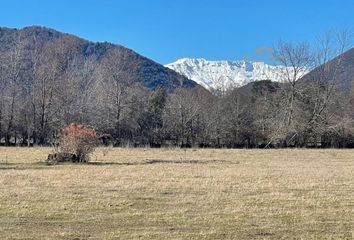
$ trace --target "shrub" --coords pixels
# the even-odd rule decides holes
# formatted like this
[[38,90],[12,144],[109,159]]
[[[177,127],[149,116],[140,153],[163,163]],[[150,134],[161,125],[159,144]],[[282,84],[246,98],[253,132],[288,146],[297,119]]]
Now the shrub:
[[[93,152],[98,142],[98,136],[95,131],[95,130],[89,127],[73,123],[62,129],[60,133],[59,138],[57,149],[57,153],[59,153],[62,155],[68,154],[72,156],[74,155],[76,160],[79,162],[85,162],[89,161],[89,154]],[[68,159],[68,161],[72,161],[72,159]]]

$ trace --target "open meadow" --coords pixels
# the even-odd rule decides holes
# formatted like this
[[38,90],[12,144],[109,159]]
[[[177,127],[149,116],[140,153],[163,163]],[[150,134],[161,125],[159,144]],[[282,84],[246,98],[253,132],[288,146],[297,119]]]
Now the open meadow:
[[48,148],[0,148],[0,239],[282,239],[352,239],[354,230],[354,150],[275,150],[151,149],[99,148],[91,157],[92,162],[88,164],[69,164],[49,165],[43,162],[52,150]]

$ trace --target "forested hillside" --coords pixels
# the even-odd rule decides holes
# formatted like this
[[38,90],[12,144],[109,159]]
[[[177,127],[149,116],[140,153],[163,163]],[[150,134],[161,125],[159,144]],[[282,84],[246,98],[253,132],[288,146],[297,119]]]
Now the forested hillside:
[[192,88],[197,86],[196,83],[161,65],[141,56],[133,51],[122,46],[109,43],[93,43],[72,35],[61,33],[51,29],[36,26],[19,29],[0,28],[0,140],[7,145],[19,141],[25,142],[29,140],[38,144],[47,144],[58,129],[70,122],[78,122],[93,125],[104,132],[110,132],[114,129],[121,129],[125,122],[135,126],[136,122],[130,119],[133,109],[140,107],[145,95],[150,91],[160,87],[168,92],[180,87]]
[[19,30],[0,28],[0,142],[4,145],[43,145],[52,144],[59,130],[70,123],[77,123],[92,126],[100,135],[103,144],[139,146],[226,147],[354,147],[354,93],[352,89],[354,62],[354,49],[349,50],[340,43],[336,49],[327,40],[320,44],[320,48],[313,51],[305,44],[293,44],[281,43],[273,53],[278,64],[284,66],[280,82],[264,81],[254,82],[242,87],[212,94],[192,81],[124,47],[108,43],[93,43],[71,35],[40,27],[30,27]]

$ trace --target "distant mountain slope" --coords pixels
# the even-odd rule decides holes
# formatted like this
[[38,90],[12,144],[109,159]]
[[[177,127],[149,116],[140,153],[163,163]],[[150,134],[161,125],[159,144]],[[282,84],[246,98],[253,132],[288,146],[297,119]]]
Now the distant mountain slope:
[[194,59],[184,58],[170,64],[165,65],[165,66],[182,74],[188,78],[195,81],[209,90],[214,89],[234,87],[241,87],[251,82],[263,80],[269,80],[281,82],[284,75],[282,74],[285,68],[280,66],[275,66],[269,65],[263,62],[239,61],[210,61],[203,59]]
[[323,78],[328,81],[334,81],[339,90],[347,93],[353,89],[354,75],[354,47],[339,56],[329,61],[329,62],[314,69],[302,78],[301,82],[305,83],[308,81],[315,80],[319,78]]
[[[0,54],[3,54],[15,47],[18,41],[24,43],[26,51],[35,50],[41,54],[45,45],[49,43],[56,45],[54,47],[66,49],[65,56],[72,59],[77,59],[77,67],[80,68],[80,62],[83,62],[83,59],[93,59],[95,65],[99,66],[109,55],[113,51],[118,52],[116,61],[123,65],[120,69],[128,79],[130,83],[141,83],[151,90],[160,85],[167,89],[172,90],[180,86],[193,87],[198,84],[177,73],[147,58],[140,55],[135,52],[120,45],[111,44],[106,42],[102,43],[94,43],[69,34],[59,32],[55,30],[43,27],[33,26],[21,29],[13,29],[4,27],[0,27]],[[28,67],[28,73],[33,65],[30,58],[29,52],[21,61],[28,61],[20,65]]]

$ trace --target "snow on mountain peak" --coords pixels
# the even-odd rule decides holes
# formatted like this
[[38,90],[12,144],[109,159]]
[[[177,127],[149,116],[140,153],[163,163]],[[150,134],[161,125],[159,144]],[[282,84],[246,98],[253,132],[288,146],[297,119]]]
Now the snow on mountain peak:
[[209,61],[203,58],[183,58],[166,65],[165,66],[183,75],[210,90],[218,90],[244,86],[245,85],[251,82],[263,80],[270,80],[280,82],[284,82],[284,71],[286,68],[282,66],[277,66],[269,65],[263,62],[243,61]]

